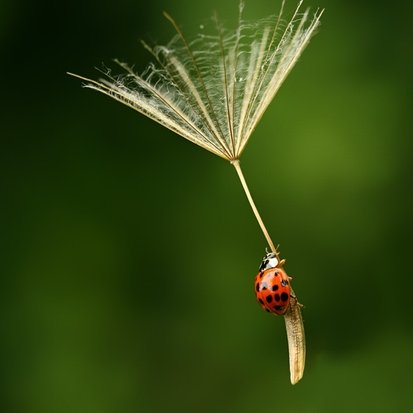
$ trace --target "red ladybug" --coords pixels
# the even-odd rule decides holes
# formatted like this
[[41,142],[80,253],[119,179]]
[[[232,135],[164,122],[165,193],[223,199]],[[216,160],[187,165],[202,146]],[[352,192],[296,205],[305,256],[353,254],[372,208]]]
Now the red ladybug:
[[255,278],[255,291],[257,299],[265,311],[280,315],[284,315],[287,311],[289,307],[291,294],[290,281],[291,279],[282,268],[285,260],[278,261],[278,260],[275,254],[271,252],[266,254],[259,268],[259,272]]

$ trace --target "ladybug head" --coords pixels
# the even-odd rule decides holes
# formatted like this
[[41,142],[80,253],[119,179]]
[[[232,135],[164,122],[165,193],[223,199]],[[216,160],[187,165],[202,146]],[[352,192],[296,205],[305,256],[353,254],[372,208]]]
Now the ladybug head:
[[276,256],[273,252],[270,252],[266,254],[261,263],[259,269],[260,272],[264,271],[268,269],[278,267],[276,266],[280,263],[279,262]]

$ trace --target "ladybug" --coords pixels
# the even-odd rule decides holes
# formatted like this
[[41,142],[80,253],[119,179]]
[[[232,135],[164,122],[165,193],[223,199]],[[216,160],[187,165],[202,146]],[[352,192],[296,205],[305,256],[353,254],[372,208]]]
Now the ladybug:
[[263,259],[259,268],[259,272],[255,278],[255,292],[257,300],[265,311],[279,315],[284,315],[288,310],[290,303],[291,292],[290,283],[291,277],[288,276],[282,267],[286,260],[278,260],[275,253],[269,252]]

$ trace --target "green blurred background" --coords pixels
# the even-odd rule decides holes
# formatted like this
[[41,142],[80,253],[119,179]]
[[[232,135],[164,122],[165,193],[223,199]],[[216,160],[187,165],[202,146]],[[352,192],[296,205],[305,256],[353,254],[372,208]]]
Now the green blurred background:
[[[284,321],[264,313],[254,299],[253,280],[266,245],[231,166],[116,102],[80,87],[80,81],[67,77],[66,70],[96,78],[95,68],[117,56],[143,69],[150,58],[140,45],[138,39],[165,43],[174,33],[161,11],[171,13],[190,37],[216,10],[227,26],[235,26],[239,0],[219,1],[120,0],[109,3],[87,1],[55,2],[2,0],[0,7],[0,31],[2,88],[0,173],[1,197],[0,232],[1,330],[0,355],[2,384],[1,411],[34,413],[179,412],[384,412],[413,411],[412,391],[413,347],[412,314],[412,138],[410,126],[411,66],[411,2],[306,0],[307,6],[326,8],[321,27],[254,133],[242,160],[244,171],[270,233],[282,252],[304,310],[309,355],[304,380],[294,387],[290,386]],[[251,20],[279,11],[279,0],[249,0],[244,15]]]

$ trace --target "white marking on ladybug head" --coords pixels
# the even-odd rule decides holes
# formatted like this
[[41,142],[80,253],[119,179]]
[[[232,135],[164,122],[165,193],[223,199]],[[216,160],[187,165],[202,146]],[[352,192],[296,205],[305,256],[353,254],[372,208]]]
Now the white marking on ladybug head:
[[266,254],[261,263],[259,269],[260,271],[264,271],[268,269],[278,267],[276,266],[280,263],[279,262],[275,254],[276,253],[270,252]]

